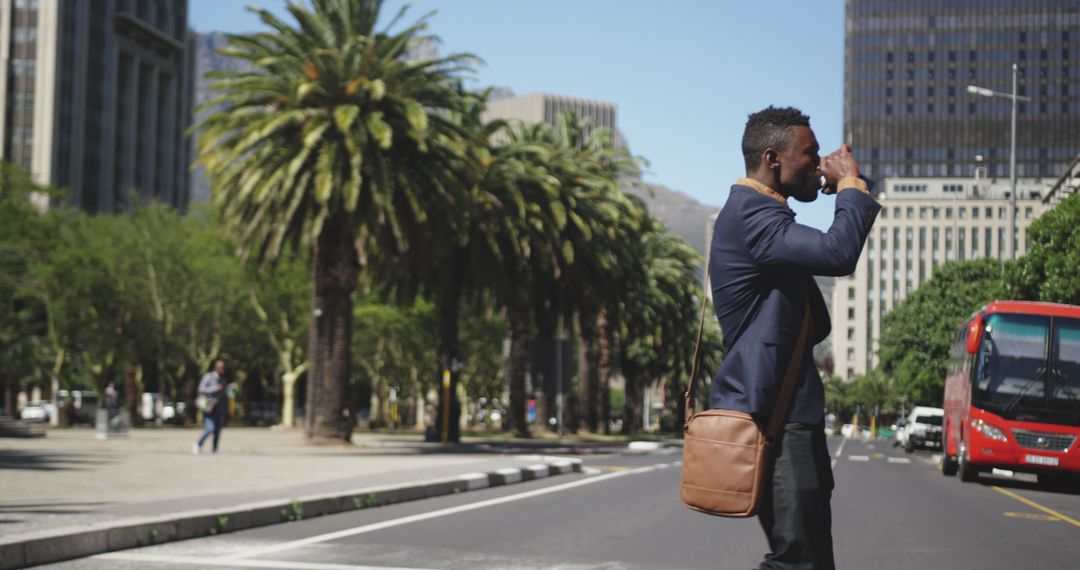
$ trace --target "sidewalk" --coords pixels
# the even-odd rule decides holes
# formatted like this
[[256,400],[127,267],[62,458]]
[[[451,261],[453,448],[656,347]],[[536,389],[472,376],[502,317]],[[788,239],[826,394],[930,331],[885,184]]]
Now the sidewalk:
[[220,454],[191,455],[191,445],[200,430],[173,428],[132,430],[126,439],[97,440],[89,429],[53,429],[47,437],[30,440],[0,439],[0,568],[14,568],[125,548],[216,533],[485,487],[580,470],[580,461],[559,457],[571,454],[616,452],[627,444],[506,440],[470,440],[451,446],[421,443],[418,436],[393,436],[357,433],[349,447],[307,447],[302,432],[239,427],[223,430]]

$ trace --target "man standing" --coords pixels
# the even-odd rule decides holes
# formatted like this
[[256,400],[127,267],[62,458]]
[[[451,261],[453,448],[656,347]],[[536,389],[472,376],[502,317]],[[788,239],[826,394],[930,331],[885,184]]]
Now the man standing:
[[219,358],[214,362],[214,369],[206,373],[202,378],[198,386],[199,403],[204,415],[204,429],[198,439],[192,446],[192,453],[196,455],[200,453],[202,445],[209,436],[213,434],[212,452],[217,454],[219,445],[220,435],[226,419],[228,404],[226,391],[227,387],[225,379],[226,368],[225,361]]
[[[763,426],[767,425],[791,357],[799,360],[793,393],[782,432],[773,446],[773,457],[758,512],[770,549],[760,569],[835,569],[831,531],[832,470],[824,432],[824,390],[812,358],[812,347],[829,335],[831,324],[825,303],[812,275],[851,275],[880,206],[872,198],[847,145],[821,160],[817,140],[809,125],[809,118],[796,109],[770,107],[749,116],[742,142],[747,177],[738,179],[716,221],[709,260],[715,311],[724,334],[725,358],[712,383],[711,407],[749,413]],[[837,194],[835,218],[827,233],[796,223],[788,199],[812,202],[820,191]],[[808,305],[812,329],[804,354],[792,355]]]

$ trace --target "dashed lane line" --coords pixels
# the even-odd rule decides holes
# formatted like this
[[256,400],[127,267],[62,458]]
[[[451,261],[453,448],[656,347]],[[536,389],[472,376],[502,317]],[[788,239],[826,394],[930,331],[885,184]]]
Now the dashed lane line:
[[870,457],[865,455],[850,455],[848,457],[849,461],[858,462],[868,462],[870,459]]
[[841,456],[845,445],[847,441],[846,438],[842,440],[840,445],[836,452],[833,460],[832,461],[831,466],[835,468],[837,461]]

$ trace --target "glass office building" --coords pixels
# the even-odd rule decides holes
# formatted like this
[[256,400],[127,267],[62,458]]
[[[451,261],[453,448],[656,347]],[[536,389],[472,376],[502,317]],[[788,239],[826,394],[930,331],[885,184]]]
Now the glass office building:
[[[135,201],[154,201],[186,208],[189,190],[190,141],[186,135],[191,116],[194,40],[187,26],[187,0],[0,0],[0,61],[6,69],[0,76],[0,158],[30,171],[37,182],[66,189],[66,201],[73,206],[92,212],[109,212],[126,209]],[[36,200],[44,208],[48,201]]]
[[968,94],[968,84],[1008,93],[1012,90],[1012,63],[1018,64],[1018,94],[1032,98],[1030,102],[1019,103],[1017,129],[1017,175],[1021,178],[1055,180],[1080,150],[1080,0],[846,0],[844,110],[845,137],[853,146],[861,169],[871,177],[973,177],[977,169],[988,179],[1009,177],[1011,103],[1009,99]]

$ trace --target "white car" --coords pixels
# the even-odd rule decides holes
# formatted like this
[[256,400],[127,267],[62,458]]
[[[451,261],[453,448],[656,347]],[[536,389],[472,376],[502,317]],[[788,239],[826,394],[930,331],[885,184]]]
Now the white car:
[[49,422],[54,413],[54,408],[52,402],[41,400],[28,402],[24,408],[20,411],[20,418],[25,421],[30,422]]
[[904,435],[898,436],[897,441],[901,441],[906,452],[910,453],[920,448],[941,450],[942,444],[943,408],[915,406],[907,418],[907,423],[902,429]]

